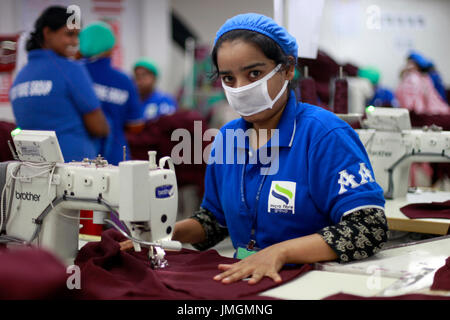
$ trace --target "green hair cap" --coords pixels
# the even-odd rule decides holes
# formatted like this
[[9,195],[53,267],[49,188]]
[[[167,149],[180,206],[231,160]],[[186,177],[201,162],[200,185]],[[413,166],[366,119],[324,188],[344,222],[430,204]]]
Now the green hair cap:
[[380,73],[378,70],[378,69],[371,67],[365,67],[367,68],[362,68],[358,69],[358,76],[370,80],[372,84],[377,84],[379,81],[380,77]]
[[132,69],[136,69],[137,67],[141,67],[145,68],[152,73],[157,77],[159,73],[158,69],[155,62],[148,58],[142,57],[144,58],[140,58],[134,65],[134,68]]
[[99,21],[88,25],[81,31],[79,36],[80,42],[80,53],[86,57],[90,57],[98,55],[110,50],[114,47],[115,43],[115,37],[111,27],[105,22]]

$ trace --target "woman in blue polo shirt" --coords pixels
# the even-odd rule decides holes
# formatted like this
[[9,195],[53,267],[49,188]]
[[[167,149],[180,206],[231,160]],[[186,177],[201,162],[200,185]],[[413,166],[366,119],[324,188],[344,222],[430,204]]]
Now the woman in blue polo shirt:
[[213,279],[227,283],[250,277],[249,284],[254,284],[267,275],[276,282],[281,281],[278,271],[286,264],[299,264],[335,260],[343,262],[364,258],[380,250],[387,237],[387,224],[385,216],[383,191],[373,178],[373,172],[366,152],[355,131],[332,113],[315,106],[298,102],[288,82],[293,79],[298,50],[296,40],[270,18],[256,14],[243,14],[231,18],[218,30],[212,57],[229,103],[242,117],[225,125],[215,139],[206,172],[204,197],[199,211],[191,218],[177,222],[172,239],[191,244],[200,250],[210,248],[229,235],[241,261],[233,264],[217,266],[222,272]]
[[65,7],[53,6],[45,10],[35,23],[35,29],[27,43],[28,62],[17,75],[10,91],[10,99],[17,125],[23,129],[36,130],[50,130],[55,131],[66,163],[74,160],[79,161],[85,158],[96,158],[96,150],[92,140],[92,136],[102,137],[108,134],[109,128],[93,88],[93,84],[85,69],[77,63],[67,58],[75,55],[78,42],[78,29],[68,29],[67,22],[70,17]]

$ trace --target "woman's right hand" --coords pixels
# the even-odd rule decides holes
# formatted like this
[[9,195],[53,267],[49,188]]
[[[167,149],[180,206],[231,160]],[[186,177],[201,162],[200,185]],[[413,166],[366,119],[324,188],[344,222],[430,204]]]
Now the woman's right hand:
[[130,240],[124,240],[126,241],[119,242],[120,247],[120,251],[125,251],[133,248],[134,247],[132,241]]

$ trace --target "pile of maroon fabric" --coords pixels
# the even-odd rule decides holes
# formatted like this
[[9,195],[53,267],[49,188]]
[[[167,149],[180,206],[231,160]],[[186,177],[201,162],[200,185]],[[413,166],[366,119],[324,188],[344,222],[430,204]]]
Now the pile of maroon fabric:
[[405,215],[411,219],[427,218],[431,218],[450,219],[450,200],[443,202],[419,203],[415,203],[407,205],[399,209]]
[[92,297],[86,290],[70,290],[66,283],[72,272],[68,273],[65,265],[57,258],[52,254],[43,249],[37,248],[25,248],[10,250],[3,248],[0,252],[0,300],[32,300],[37,299],[41,300],[46,299],[80,299]]

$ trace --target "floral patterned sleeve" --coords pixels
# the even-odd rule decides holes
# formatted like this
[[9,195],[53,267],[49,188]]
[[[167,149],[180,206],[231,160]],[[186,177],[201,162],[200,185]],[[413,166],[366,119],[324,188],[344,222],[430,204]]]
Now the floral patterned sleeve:
[[228,236],[228,228],[220,226],[218,222],[213,213],[201,207],[200,206],[200,210],[196,212],[191,218],[197,220],[203,227],[206,235],[206,239],[203,243],[192,244],[192,246],[198,250],[206,250],[214,246]]
[[341,222],[335,225],[326,227],[318,232],[330,247],[334,250],[338,257],[338,261],[342,263],[366,258],[380,251],[387,240],[387,234],[388,228],[384,210],[376,208],[366,208],[351,213],[343,217]]

